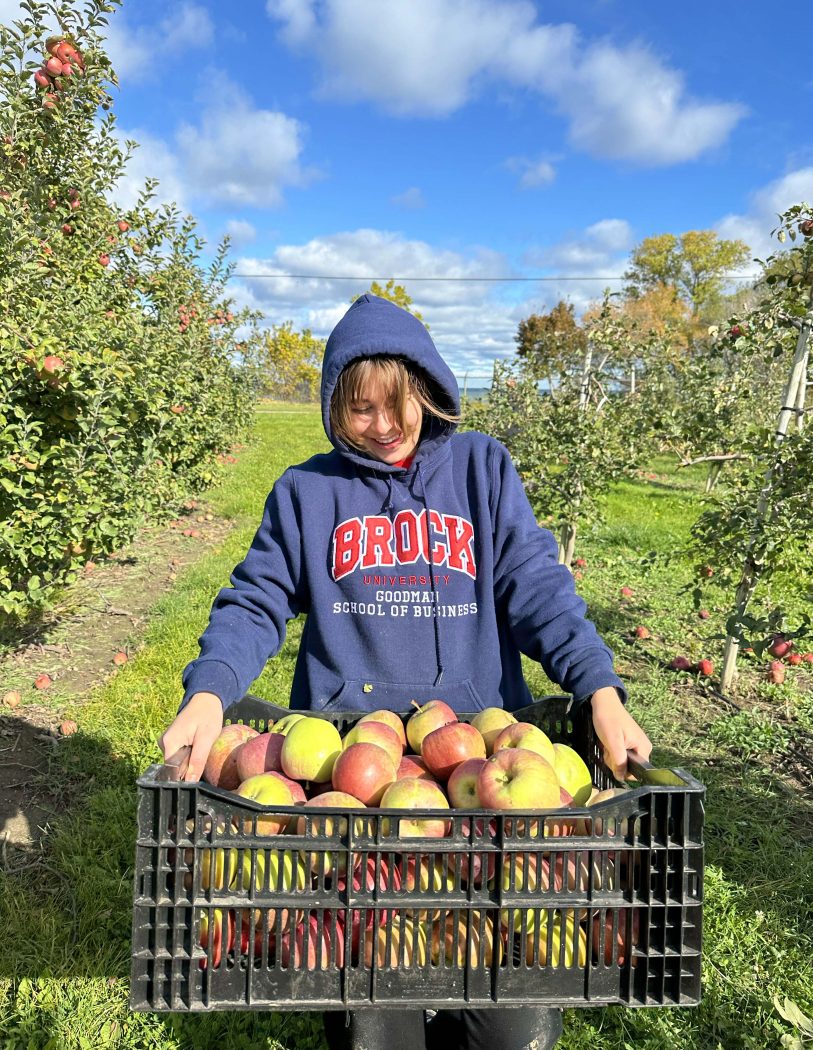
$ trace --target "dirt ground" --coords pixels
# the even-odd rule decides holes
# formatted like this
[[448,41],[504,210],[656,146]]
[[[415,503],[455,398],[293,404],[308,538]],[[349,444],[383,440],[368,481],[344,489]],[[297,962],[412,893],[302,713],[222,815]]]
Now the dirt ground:
[[[48,694],[33,685],[39,675],[48,674],[54,683],[49,687],[74,705],[117,670],[116,654],[132,655],[139,649],[150,610],[184,569],[220,545],[235,522],[216,519],[204,501],[190,501],[177,521],[167,526],[144,528],[132,543],[104,561],[87,564],[79,580],[63,593],[60,603],[39,626],[27,628],[0,656],[0,696],[5,698],[11,690],[22,694],[19,706],[0,705],[0,864],[7,870],[29,865],[65,804],[65,789],[50,772],[53,755],[64,737],[64,713],[57,704],[31,702]],[[183,529],[197,529],[199,536],[183,536]]]

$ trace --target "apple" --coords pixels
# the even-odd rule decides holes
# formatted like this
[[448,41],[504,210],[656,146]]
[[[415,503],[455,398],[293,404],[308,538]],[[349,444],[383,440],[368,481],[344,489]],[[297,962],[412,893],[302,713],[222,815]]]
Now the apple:
[[493,753],[494,742],[501,731],[509,725],[517,723],[517,719],[511,712],[499,707],[489,707],[478,713],[471,723],[482,735],[486,745],[486,752],[489,757]]
[[[347,834],[349,825],[347,817],[327,815],[320,818],[303,816],[297,817],[296,832],[299,836],[308,836],[316,840],[342,840],[342,845]],[[337,851],[305,852],[301,853],[313,873],[319,875],[328,875],[334,872],[341,875],[346,874],[349,847]],[[349,793],[335,790],[330,790],[305,802],[305,809],[332,807],[346,809],[362,809],[366,808],[363,802]],[[357,821],[356,830],[363,830],[363,821]]]
[[294,712],[287,715],[277,721],[269,730],[269,732],[286,736],[293,726],[307,717],[306,715]]
[[382,722],[394,730],[398,735],[402,745],[402,749],[406,749],[407,743],[407,739],[403,721],[399,715],[393,711],[382,709],[363,715],[358,721],[357,725],[369,722]]
[[130,226],[128,222],[124,220],[119,220],[117,224],[119,230],[123,233],[130,229]]
[[712,676],[714,673],[714,664],[710,659],[704,658],[699,661],[696,666],[697,672],[701,675],[708,677]]
[[710,612],[706,609],[700,609],[698,613],[698,617],[703,620],[707,620],[710,616]]
[[525,722],[517,722],[506,727],[495,739],[493,753],[497,754],[500,750],[517,748],[535,752],[543,758],[553,767],[555,760],[555,754],[552,743],[545,733],[535,725]]
[[[289,778],[282,773],[276,770],[267,770],[266,775],[274,777],[278,779],[288,787],[292,795],[295,805],[303,805],[307,800],[307,796],[303,787],[300,783]],[[293,819],[288,823],[293,823]]]
[[538,940],[535,931],[526,938],[525,960],[527,965],[532,966],[537,962],[541,966],[549,965],[554,968],[564,965],[567,969],[575,966],[584,967],[587,962],[587,940],[585,931],[576,922],[575,911],[568,909],[565,914],[564,937],[562,933],[562,912],[554,911],[551,923],[546,917],[540,916],[540,926]]
[[37,85],[41,87],[50,87],[51,83],[50,78],[46,70],[40,69],[34,73],[34,79]]
[[795,652],[791,652],[787,657],[787,661],[789,665],[793,666],[797,666],[802,663],[803,659],[802,653]]
[[813,664],[813,652],[810,652],[803,654],[803,661],[807,663]]
[[[278,963],[283,968],[297,971],[342,968],[344,961],[344,935],[342,923],[337,919],[334,932],[325,912],[325,919],[321,924],[316,914],[309,914],[306,920],[300,920],[293,929],[289,926],[282,935],[276,948]],[[293,941],[293,954],[290,950]]]
[[58,96],[52,92],[48,92],[43,98],[42,105],[43,109],[51,110],[55,108],[58,102]]
[[805,238],[813,237],[813,219],[806,219],[799,223],[799,230]]
[[793,646],[793,642],[784,638],[782,635],[775,635],[767,651],[773,656],[779,658],[785,657],[789,653]]
[[57,57],[53,56],[45,63],[45,69],[50,76],[58,76],[62,75],[62,62]]
[[412,777],[414,778],[436,782],[436,780],[427,768],[425,762],[420,756],[410,755],[404,755],[398,767],[396,779],[400,780]]
[[110,262],[110,257],[107,253],[103,253],[99,255],[98,260],[99,264],[103,267],[107,267]]
[[351,745],[338,756],[332,771],[332,783],[335,790],[345,792],[358,798],[367,806],[376,806],[380,803],[385,792],[397,779],[397,765],[392,759],[389,753],[375,743],[360,742]]
[[453,709],[442,700],[432,700],[420,707],[415,701],[416,710],[410,717],[406,725],[406,734],[409,743],[415,753],[420,754],[423,740],[430,733],[444,725],[458,721],[457,716]]
[[414,913],[395,913],[390,923],[375,930],[368,926],[364,932],[361,954],[366,967],[372,967],[374,959],[377,968],[396,968],[426,965],[429,957],[428,943],[432,933],[432,924],[425,912]]
[[560,787],[554,766],[537,753],[526,749],[509,747],[496,752],[487,760],[478,777],[477,790],[484,807],[501,810],[529,810],[558,808],[560,804]]
[[649,629],[645,626],[641,625],[636,627],[634,633],[636,638],[641,639],[649,639],[651,636]]
[[287,733],[281,754],[281,763],[285,774],[295,780],[322,782],[330,780],[334,765],[342,750],[341,736],[335,726],[325,719],[310,717],[296,722]]
[[[608,909],[604,917],[603,931],[599,911],[594,914],[592,926],[592,958],[597,963],[602,954],[601,948],[602,942],[604,947],[603,956],[605,966],[623,966],[631,954],[630,949],[638,944],[640,935],[640,909],[634,908],[632,912],[631,937],[628,933],[626,910],[618,910],[616,919],[613,910]],[[631,965],[636,966],[636,958],[631,956]],[[613,927],[615,921],[616,927],[615,937],[613,937]]]
[[53,355],[47,355],[44,360],[40,373],[40,377],[54,376],[65,367],[65,363],[60,357]]
[[272,771],[283,772],[280,760],[284,736],[266,732],[255,736],[241,744],[237,750],[236,757],[237,771],[241,782],[260,773]]
[[[352,888],[354,892],[350,896],[354,906],[350,908],[351,943],[354,953],[358,951],[362,918],[364,913],[364,928],[369,931],[375,926],[383,926],[399,914],[389,909],[373,908],[368,906],[364,898],[378,900],[382,894],[397,892],[401,887],[401,873],[396,863],[390,866],[383,856],[376,859],[375,855],[368,855],[366,863],[355,867],[352,874]],[[347,873],[337,876],[336,889],[341,900],[347,895]],[[348,920],[345,910],[341,908],[337,917],[345,924]]]
[[627,586],[623,586],[620,590],[621,597],[629,597],[633,596],[634,592],[631,588]]
[[692,664],[690,660],[684,656],[680,655],[673,658],[669,665],[669,668],[678,671],[688,671],[692,669]]
[[565,805],[574,804],[580,807],[586,803],[592,792],[593,787],[590,771],[581,757],[574,749],[563,743],[554,743],[554,765],[560,785],[569,795],[572,800]]
[[779,660],[770,662],[768,667],[767,678],[771,684],[784,684],[786,672],[784,666]]
[[[218,908],[212,910],[212,945],[211,949],[212,965],[216,968],[220,966],[224,947],[227,954],[234,949],[236,923],[234,910],[226,911],[225,932],[224,936],[224,911]],[[200,910],[200,929],[199,944],[204,950],[209,951],[209,910]],[[208,965],[208,956],[199,960],[200,969],[206,969]]]
[[[293,794],[284,779],[273,773],[261,773],[246,780],[237,787],[237,795],[265,805],[274,806],[292,806],[296,804]],[[256,835],[261,836],[277,835],[287,826],[291,819],[289,814],[272,814],[256,817]],[[252,834],[254,827],[254,817],[248,817],[243,820],[243,834]]]
[[[449,803],[440,786],[435,783],[414,778],[410,778],[392,783],[386,790],[380,802],[380,808],[387,809],[449,810]],[[382,830],[385,835],[397,835],[402,838],[413,837],[445,837],[449,828],[449,820],[421,817],[411,817],[404,816],[382,821]]]
[[495,931],[492,916],[487,916],[483,919],[478,911],[449,913],[443,923],[433,929],[431,947],[432,963],[438,965],[454,966],[461,968],[465,965],[468,945],[468,958],[470,969],[476,969],[491,966],[494,960],[496,947],[496,957],[498,964],[502,960],[504,949],[502,936],[499,929]]
[[[578,820],[576,824],[576,835],[602,836],[604,832],[604,819],[591,817]],[[592,807],[604,802],[623,796],[628,792],[626,788],[610,788],[608,789],[594,791],[586,803],[586,807]],[[610,836],[619,833],[623,836],[627,833],[627,822],[626,818],[616,821],[615,818],[610,818],[611,822],[608,826]]]
[[354,744],[363,742],[374,744],[385,750],[390,757],[396,770],[403,755],[403,747],[399,734],[390,726],[380,721],[372,721],[364,723],[360,722],[347,733],[342,744],[345,750]]
[[459,764],[453,771],[449,778],[447,786],[447,793],[452,807],[458,809],[478,809],[483,808],[477,789],[477,782],[479,774],[486,761],[485,757],[472,757]]
[[246,725],[235,723],[224,727],[211,748],[203,772],[203,779],[214,786],[233,791],[239,786],[240,780],[237,768],[235,752],[240,745],[252,737],[258,735],[256,730]]
[[587,562],[584,558],[580,557],[580,558],[575,559],[574,564],[576,568],[583,569],[587,566]]
[[443,726],[426,735],[421,744],[421,755],[430,771],[441,780],[447,780],[458,765],[470,758],[486,759],[486,747],[482,736],[474,726],[463,722],[454,722]]

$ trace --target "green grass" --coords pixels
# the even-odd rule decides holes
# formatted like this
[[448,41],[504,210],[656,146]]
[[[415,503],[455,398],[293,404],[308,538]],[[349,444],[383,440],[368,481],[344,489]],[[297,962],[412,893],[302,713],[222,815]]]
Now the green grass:
[[[604,522],[580,536],[578,553],[589,562],[580,587],[628,685],[631,709],[656,743],[654,761],[687,769],[707,784],[703,1003],[696,1009],[568,1011],[562,1049],[637,1047],[709,1050],[774,1047],[789,1028],[772,1007],[773,995],[788,996],[810,1015],[813,1010],[813,809],[786,773],[788,747],[813,731],[810,679],[790,670],[787,685],[771,687],[746,663],[740,684],[741,713],[733,712],[696,676],[666,671],[665,664],[677,652],[720,660],[727,594],[711,586],[705,599],[712,618],[699,621],[686,588],[693,581],[691,564],[677,554],[699,509],[704,471],[675,471],[667,459],[652,463],[658,479],[621,483],[611,493]],[[50,840],[49,853],[22,873],[0,875],[0,926],[6,935],[0,968],[0,1045],[11,1050],[72,1050],[77,1047],[176,1050],[191,1048],[322,1048],[320,1026],[315,1016],[218,1013],[202,1016],[129,1014],[127,1003],[137,775],[159,756],[155,740],[173,717],[181,695],[180,671],[194,655],[213,599],[251,542],[269,488],[285,467],[327,447],[317,410],[307,405],[284,411],[258,414],[256,438],[220,487],[207,494],[216,514],[238,522],[223,546],[185,573],[153,610],[143,650],[103,687],[74,704],[81,731],[61,744],[52,769],[75,803]],[[252,691],[270,700],[286,702],[302,626],[293,622],[281,654],[267,666]],[[773,583],[788,611],[802,610],[803,594],[798,580]],[[536,693],[556,691],[537,667],[525,667]],[[631,629],[643,622],[653,634],[647,642],[631,642]],[[622,602],[618,589],[631,586],[634,596]],[[65,708],[65,697],[49,700]]]

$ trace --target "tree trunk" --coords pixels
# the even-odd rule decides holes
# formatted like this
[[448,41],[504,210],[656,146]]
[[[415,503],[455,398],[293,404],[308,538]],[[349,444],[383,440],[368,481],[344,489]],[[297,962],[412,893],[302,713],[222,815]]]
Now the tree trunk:
[[722,461],[715,461],[710,464],[708,471],[705,487],[705,493],[710,493],[715,488],[717,484],[724,465]]
[[805,353],[805,358],[802,365],[802,374],[798,389],[796,403],[796,415],[797,427],[800,432],[804,430],[805,420],[805,407],[807,387],[807,376],[810,351],[808,346]]
[[[774,444],[775,448],[781,445],[786,436],[791,417],[804,418],[797,415],[797,408],[804,403],[804,392],[806,388],[806,372],[808,357],[807,345],[810,332],[810,321],[805,321],[800,329],[790,375],[783,394]],[[755,515],[751,539],[735,601],[738,620],[745,613],[758,581],[760,573],[754,557],[754,553],[759,527],[766,514],[771,491],[774,470],[772,464],[766,472]],[[729,636],[726,641],[721,682],[721,689],[724,693],[732,684],[737,674],[736,663],[739,644],[733,636]],[[809,301],[813,304],[813,292]]]
[[558,546],[558,562],[570,568],[575,548],[577,527],[576,522],[572,523],[567,522],[562,524]]

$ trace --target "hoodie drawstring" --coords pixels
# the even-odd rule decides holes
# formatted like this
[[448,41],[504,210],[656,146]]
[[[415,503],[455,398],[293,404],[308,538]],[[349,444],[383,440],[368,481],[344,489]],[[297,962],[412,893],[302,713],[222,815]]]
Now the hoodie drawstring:
[[[429,539],[430,509],[426,493],[426,486],[422,471],[422,465],[419,461],[417,473],[421,483],[422,497],[425,513],[426,532],[428,549],[427,554],[433,597],[433,603],[437,605],[437,592],[433,564],[431,546]],[[435,607],[433,618],[437,675],[432,687],[438,687],[441,683],[444,672],[444,668],[442,662],[439,632],[439,618]]]

